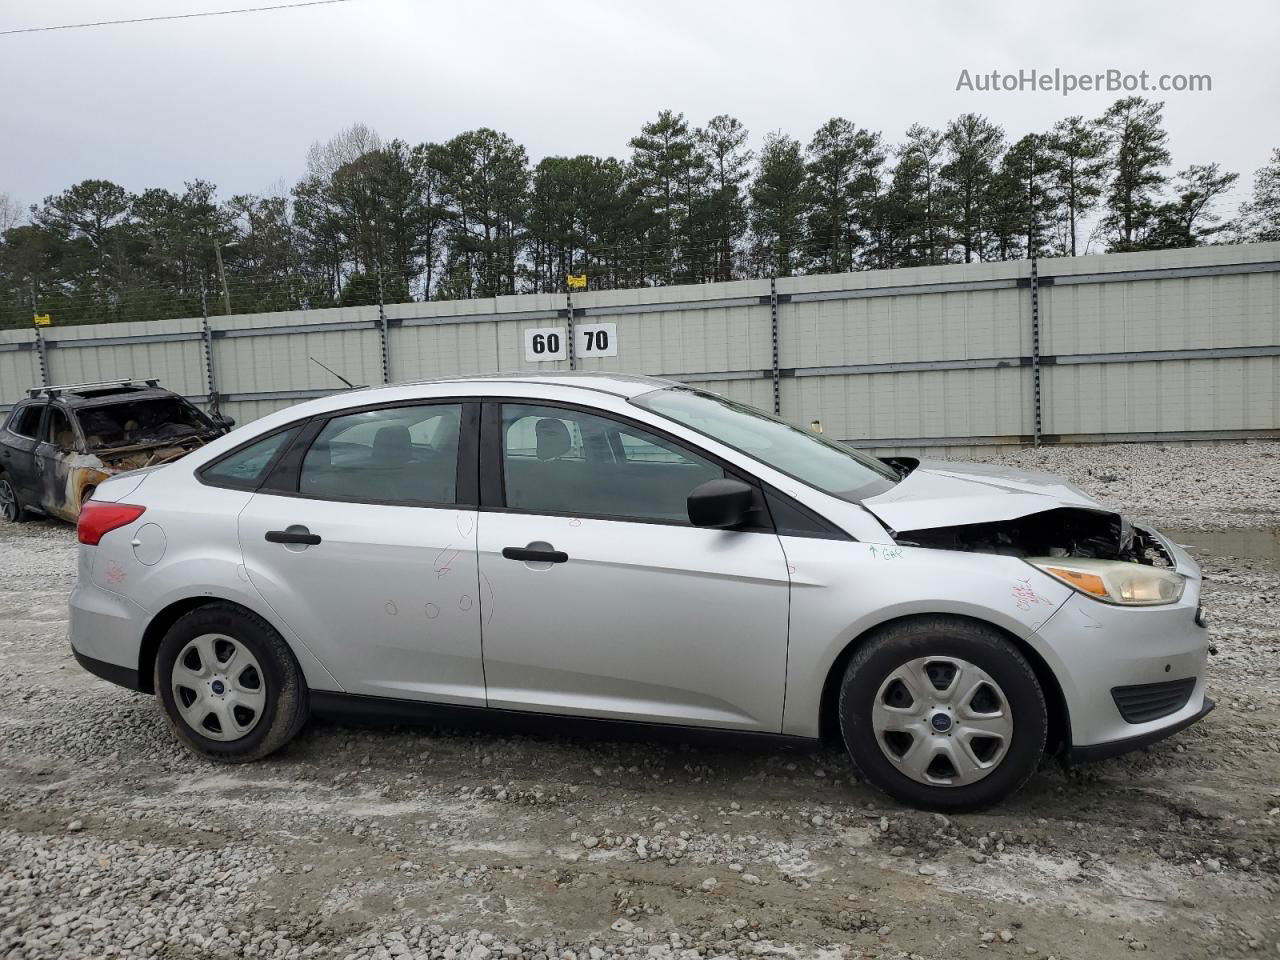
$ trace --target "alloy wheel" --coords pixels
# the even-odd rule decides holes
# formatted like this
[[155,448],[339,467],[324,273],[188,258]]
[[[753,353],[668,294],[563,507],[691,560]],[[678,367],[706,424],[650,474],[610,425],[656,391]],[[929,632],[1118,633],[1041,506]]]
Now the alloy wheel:
[[175,705],[190,728],[202,736],[219,741],[234,741],[246,736],[257,726],[266,708],[267,693],[264,675],[257,660],[246,645],[229,636],[211,633],[198,636],[184,647],[174,662],[171,674],[171,683]]
[[0,513],[6,521],[12,522],[16,520],[18,511],[18,506],[16,494],[9,480],[0,478]]
[[928,786],[965,786],[984,779],[998,767],[1010,748],[1013,732],[1013,719],[1008,700],[997,682],[984,670],[967,660],[943,656],[915,658],[892,671],[879,687],[872,710],[872,726],[881,752],[906,776]]

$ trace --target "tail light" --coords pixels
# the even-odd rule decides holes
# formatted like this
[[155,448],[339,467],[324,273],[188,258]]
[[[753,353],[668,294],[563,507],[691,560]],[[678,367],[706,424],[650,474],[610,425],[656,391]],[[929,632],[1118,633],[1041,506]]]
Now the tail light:
[[109,503],[89,500],[82,507],[78,518],[77,529],[79,543],[87,545],[98,545],[102,537],[109,532],[132,523],[145,512],[145,507],[133,505]]

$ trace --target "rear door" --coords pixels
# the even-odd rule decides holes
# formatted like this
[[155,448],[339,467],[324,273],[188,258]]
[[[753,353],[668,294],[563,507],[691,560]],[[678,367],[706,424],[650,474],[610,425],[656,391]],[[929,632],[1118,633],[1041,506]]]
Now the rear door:
[[486,507],[480,517],[479,550],[485,669],[490,707],[766,731],[780,731],[786,668],[789,580],[785,557],[773,529],[730,531],[696,528],[687,521],[687,494],[702,482],[726,475],[723,466],[670,438],[601,411],[526,402],[486,403],[483,432],[482,479]]
[[239,516],[239,532],[248,577],[257,590],[349,693],[474,705],[484,705],[476,557],[476,404],[455,401],[391,406],[336,414],[306,428]]
[[35,450],[39,441],[44,413],[50,404],[44,400],[26,402],[12,414],[4,433],[3,442],[0,446],[0,465],[21,501],[28,506],[39,506],[42,499]]

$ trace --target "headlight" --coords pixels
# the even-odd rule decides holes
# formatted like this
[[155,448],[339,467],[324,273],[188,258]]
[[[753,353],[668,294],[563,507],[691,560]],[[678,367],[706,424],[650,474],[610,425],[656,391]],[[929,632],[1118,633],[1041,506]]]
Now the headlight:
[[1185,578],[1172,570],[1135,563],[1100,559],[1031,557],[1027,562],[1071,587],[1101,601],[1124,605],[1158,605],[1175,603],[1181,598],[1185,585]]

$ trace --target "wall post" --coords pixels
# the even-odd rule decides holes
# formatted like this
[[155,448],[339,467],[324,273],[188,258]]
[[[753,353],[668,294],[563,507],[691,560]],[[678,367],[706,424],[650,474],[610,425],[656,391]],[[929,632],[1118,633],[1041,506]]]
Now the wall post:
[[218,415],[220,411],[217,381],[214,360],[214,352],[212,332],[209,322],[207,307],[207,293],[205,285],[202,279],[201,286],[201,305],[202,313],[201,340],[204,356],[208,403],[213,414]]
[[388,327],[385,311],[383,278],[380,266],[377,273],[378,291],[378,328],[380,340],[382,375],[383,384],[390,384],[390,357]]
[[1042,396],[1040,350],[1041,331],[1039,297],[1038,258],[1033,247],[1030,262],[1030,286],[1032,341],[1031,346],[1031,360],[1033,383],[1033,445],[1037,448],[1041,445],[1042,429]]
[[773,413],[777,416],[781,416],[780,387],[779,347],[779,329],[777,280],[776,276],[770,275],[771,338],[772,348],[772,383]]
[[39,366],[42,386],[50,386],[50,381],[47,351],[47,345],[43,338],[39,327],[34,327],[35,344],[38,356]]

